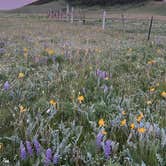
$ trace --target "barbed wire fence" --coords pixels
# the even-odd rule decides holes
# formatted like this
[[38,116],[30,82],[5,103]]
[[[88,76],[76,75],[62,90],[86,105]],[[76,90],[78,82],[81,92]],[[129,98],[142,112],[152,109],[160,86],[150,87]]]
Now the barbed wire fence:
[[77,24],[78,23],[84,25],[93,25],[101,27],[102,30],[109,29],[120,31],[124,33],[144,33],[147,40],[150,40],[151,33],[156,34],[162,35],[162,34],[166,33],[166,25],[165,20],[161,20],[163,21],[163,23],[159,28],[158,23],[159,20],[153,16],[147,16],[141,17],[134,15],[130,15],[130,16],[123,11],[119,14],[113,14],[109,11],[108,10],[90,9],[82,9],[71,7],[68,4],[65,8],[55,9],[49,9],[47,16],[48,19],[52,19],[56,21],[63,21],[68,22],[73,24]]

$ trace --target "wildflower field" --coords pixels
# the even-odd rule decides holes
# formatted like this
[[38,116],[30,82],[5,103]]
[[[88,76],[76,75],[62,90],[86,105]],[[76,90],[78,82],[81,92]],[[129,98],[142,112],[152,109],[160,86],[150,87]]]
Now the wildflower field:
[[[121,28],[121,22],[117,22],[103,30],[100,25],[81,25],[77,23],[72,24],[63,22],[56,22],[41,16],[35,16],[28,14],[0,14],[0,165],[8,166],[41,166],[45,165],[80,166],[117,166],[121,165],[126,166],[166,166],[166,21],[162,20],[154,20],[152,30],[151,39],[147,42],[147,36],[148,28],[141,28],[146,24],[140,24],[137,29],[133,29],[133,25],[138,23],[138,20],[127,25],[125,32]],[[146,19],[145,23],[149,24]]]

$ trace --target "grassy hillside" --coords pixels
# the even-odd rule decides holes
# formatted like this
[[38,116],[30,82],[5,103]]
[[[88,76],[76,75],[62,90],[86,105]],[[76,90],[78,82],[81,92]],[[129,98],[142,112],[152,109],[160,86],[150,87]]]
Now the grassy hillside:
[[[159,15],[166,16],[166,2],[147,2],[145,3],[141,3],[133,5],[133,4],[126,5],[122,5],[110,6],[106,8],[109,10],[113,13],[118,13],[123,11],[124,12],[130,13],[143,14],[148,14]],[[31,5],[23,7],[22,8],[10,11],[10,12],[19,13],[43,13],[47,12],[50,8],[53,9],[59,8],[63,8],[65,7],[65,3],[64,0],[59,0],[58,2],[56,1],[44,4],[38,5]],[[96,6],[92,7],[88,8],[90,9],[100,9],[100,7]],[[84,8],[83,6],[82,8]]]

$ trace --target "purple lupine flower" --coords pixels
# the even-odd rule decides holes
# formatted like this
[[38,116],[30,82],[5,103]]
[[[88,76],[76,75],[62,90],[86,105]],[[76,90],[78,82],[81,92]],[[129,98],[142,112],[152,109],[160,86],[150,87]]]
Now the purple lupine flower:
[[99,132],[96,138],[96,143],[99,149],[101,146],[101,144],[103,140],[104,135],[100,132]]
[[47,166],[51,164],[52,156],[52,151],[49,147],[46,151],[45,158],[45,166]]
[[103,71],[104,78],[108,77],[107,76],[107,72],[105,71]]
[[101,71],[101,73],[100,78],[103,79],[105,78],[105,71]]
[[148,121],[147,123],[146,121],[145,126],[148,130],[149,129],[151,125]]
[[107,140],[105,143],[103,149],[104,147],[104,153],[106,158],[109,159],[111,154],[112,148],[111,144],[111,140]]
[[96,76],[99,76],[100,70],[98,68],[96,71]]
[[161,131],[158,125],[159,124],[154,124],[154,131],[156,135],[156,136],[160,136]]
[[4,89],[5,91],[9,90],[10,86],[9,82],[7,80],[4,85]]
[[0,48],[0,54],[4,54],[5,53],[5,49],[4,48]]
[[140,122],[139,126],[140,128],[144,127],[144,123],[142,122]]
[[38,156],[40,154],[41,148],[40,144],[37,139],[34,139],[33,143],[37,154]]
[[29,154],[31,157],[33,155],[33,151],[32,146],[30,141],[26,141],[26,147]]
[[115,119],[111,121],[111,124],[110,122],[111,127],[115,127],[116,126],[120,123],[120,119],[118,118]]
[[102,88],[104,92],[104,93],[108,92],[108,88],[109,89],[107,85],[103,85]]
[[26,150],[24,145],[22,141],[21,140],[20,147],[20,154],[21,160],[25,160],[26,158]]
[[53,158],[53,162],[55,165],[58,164],[59,160],[59,155],[58,154],[54,154]]

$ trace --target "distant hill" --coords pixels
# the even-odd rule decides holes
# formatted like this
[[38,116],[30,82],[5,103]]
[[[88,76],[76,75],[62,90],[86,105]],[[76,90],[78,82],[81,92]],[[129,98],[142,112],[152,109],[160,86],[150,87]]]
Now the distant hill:
[[56,0],[39,0],[30,4],[31,5],[40,5],[52,2],[53,1],[58,1]]
[[63,8],[66,7],[66,4],[64,0],[49,0],[49,3],[48,0],[40,0],[35,2],[34,2],[28,5],[21,8],[16,9],[9,11],[6,12],[11,13],[44,13],[48,12],[49,9]]
[[[166,16],[166,2],[148,1],[149,2],[145,2],[137,4],[119,5],[111,6],[113,5],[108,5],[105,7],[108,11],[109,9],[111,13],[121,13],[121,11],[129,13],[140,14],[144,14],[157,15]],[[41,0],[36,2],[18,9],[7,11],[10,13],[44,13],[48,12],[49,9],[65,8],[66,7],[66,3],[65,0]],[[81,6],[82,8],[91,9],[99,9],[99,11],[101,7],[99,6],[89,7],[85,6]]]

